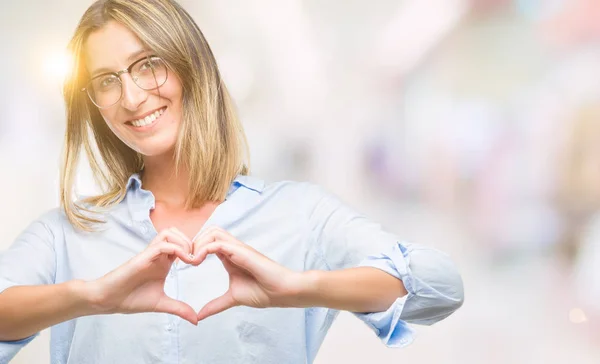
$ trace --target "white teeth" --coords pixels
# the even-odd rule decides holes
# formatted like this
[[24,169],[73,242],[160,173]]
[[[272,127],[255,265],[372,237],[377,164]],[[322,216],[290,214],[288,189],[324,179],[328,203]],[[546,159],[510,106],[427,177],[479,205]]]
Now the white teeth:
[[131,121],[131,124],[136,127],[140,127],[152,124],[158,117],[163,114],[164,110],[165,109],[161,109],[159,110],[158,110],[154,113],[149,115],[144,118],[139,120]]

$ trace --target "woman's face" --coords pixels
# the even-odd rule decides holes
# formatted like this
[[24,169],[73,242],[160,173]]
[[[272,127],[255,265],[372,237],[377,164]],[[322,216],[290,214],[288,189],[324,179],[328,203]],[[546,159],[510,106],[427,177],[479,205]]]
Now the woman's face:
[[[106,123],[118,138],[131,148],[145,156],[157,156],[172,152],[176,142],[179,129],[182,122],[182,86],[180,81],[174,73],[169,70],[166,82],[158,88],[150,90],[144,90],[137,85],[129,73],[120,74],[122,97],[116,104],[99,110]],[[85,56],[87,69],[92,78],[97,75],[107,72],[116,72],[126,69],[135,62],[152,54],[132,32],[122,25],[113,21],[100,29],[90,34],[85,45]],[[146,68],[147,58],[137,65]],[[110,85],[109,81],[104,81],[103,85]]]

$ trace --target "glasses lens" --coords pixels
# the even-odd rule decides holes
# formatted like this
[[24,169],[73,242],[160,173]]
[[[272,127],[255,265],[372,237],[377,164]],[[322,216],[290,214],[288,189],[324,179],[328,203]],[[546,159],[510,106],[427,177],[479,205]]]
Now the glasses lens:
[[113,74],[101,75],[91,80],[87,88],[88,94],[93,103],[99,107],[103,108],[111,106],[118,102],[121,96],[121,82],[119,78]]
[[162,59],[154,55],[143,60],[135,65],[131,72],[132,77],[135,83],[141,88],[145,90],[150,90],[155,89],[163,85],[167,79],[167,69],[166,65]]

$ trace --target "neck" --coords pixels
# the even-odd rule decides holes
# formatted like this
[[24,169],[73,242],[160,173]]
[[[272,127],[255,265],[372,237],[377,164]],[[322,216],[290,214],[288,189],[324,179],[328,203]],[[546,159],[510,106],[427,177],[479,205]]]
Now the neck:
[[184,207],[188,193],[188,187],[189,175],[188,171],[185,167],[180,166],[177,174],[175,173],[176,167],[172,156],[144,158],[144,170],[142,174],[142,184],[146,190],[151,191],[155,197],[156,203],[160,203],[175,207]]

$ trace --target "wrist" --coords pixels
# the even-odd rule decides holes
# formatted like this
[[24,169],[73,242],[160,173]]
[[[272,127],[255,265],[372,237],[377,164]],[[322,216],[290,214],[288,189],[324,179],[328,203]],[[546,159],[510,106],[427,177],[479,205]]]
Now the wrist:
[[322,286],[323,274],[326,272],[315,270],[311,270],[300,273],[298,288],[296,293],[297,301],[297,307],[321,307],[322,303],[319,297],[321,297],[320,288]]
[[71,308],[72,312],[76,314],[77,317],[91,315],[95,313],[93,307],[90,303],[90,293],[88,289],[87,282],[80,280],[72,280],[64,283],[64,287],[66,295],[71,303]]
[[106,301],[97,281],[92,281],[74,280],[69,282],[68,281],[70,291],[75,300],[81,308],[82,315],[88,315],[112,313],[110,308],[107,306]]

